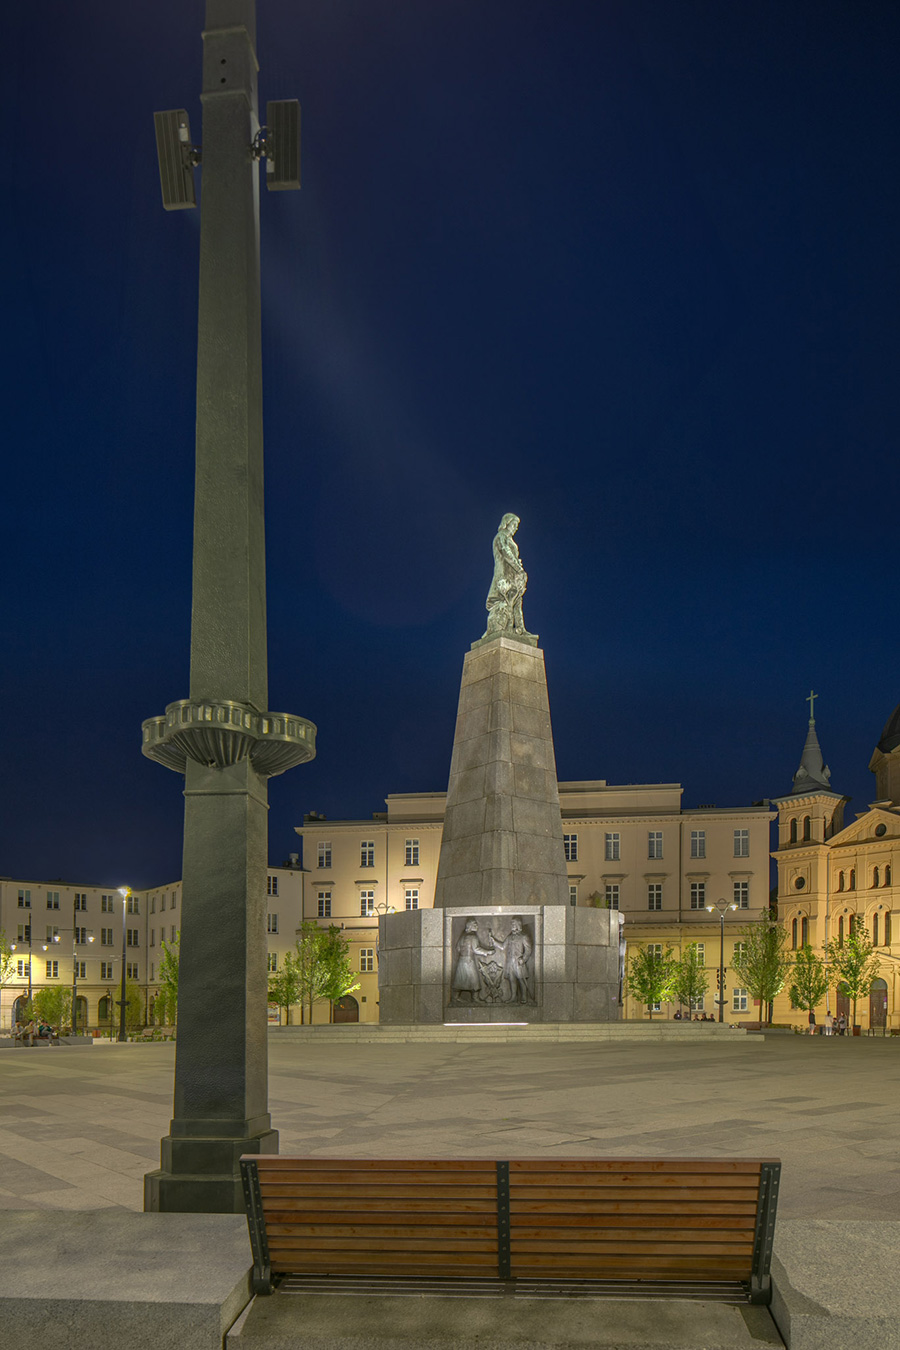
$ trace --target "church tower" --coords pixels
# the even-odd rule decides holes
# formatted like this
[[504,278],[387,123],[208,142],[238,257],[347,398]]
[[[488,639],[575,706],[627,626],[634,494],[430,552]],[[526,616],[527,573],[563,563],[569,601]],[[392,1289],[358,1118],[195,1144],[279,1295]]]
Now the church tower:
[[869,763],[869,768],[876,776],[876,793],[877,801],[886,805],[900,806],[900,704],[893,711],[886,724]]

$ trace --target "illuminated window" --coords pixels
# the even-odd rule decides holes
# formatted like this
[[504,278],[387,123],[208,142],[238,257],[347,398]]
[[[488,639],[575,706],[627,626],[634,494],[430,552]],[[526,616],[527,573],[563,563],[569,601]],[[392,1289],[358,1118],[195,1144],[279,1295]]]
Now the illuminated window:
[[700,881],[690,882],[690,908],[693,910],[700,910],[705,908],[706,904],[706,886],[705,882]]
[[745,880],[743,881],[735,881],[733,884],[733,903],[741,909],[745,909],[749,908],[749,882]]
[[648,910],[654,911],[662,909],[662,883],[654,883],[648,883]]
[[419,839],[407,839],[405,842],[405,866],[419,866]]
[[360,866],[364,868],[374,867],[375,863],[375,846],[374,841],[369,840],[361,841],[360,848]]
[[362,890],[360,893],[360,913],[362,917],[373,917],[375,913],[375,892],[372,890]]
[[563,839],[565,860],[568,862],[574,862],[578,860],[578,838],[577,834],[564,834]]
[[734,857],[749,857],[750,849],[750,838],[749,829],[737,829],[733,831],[734,845]]
[[610,861],[616,861],[620,859],[620,834],[617,832],[609,832],[605,834],[605,860]]
[[359,968],[361,973],[374,972],[375,966],[375,953],[373,948],[360,948],[360,964]]
[[648,831],[648,859],[663,859],[663,836],[662,831]]
[[418,888],[407,888],[405,891],[405,907],[407,911],[413,910],[417,910],[419,906],[419,892]]
[[318,898],[318,918],[331,917],[332,891],[324,891],[319,893]]
[[691,839],[690,856],[693,858],[706,858],[706,834],[705,830],[695,830],[691,832]]

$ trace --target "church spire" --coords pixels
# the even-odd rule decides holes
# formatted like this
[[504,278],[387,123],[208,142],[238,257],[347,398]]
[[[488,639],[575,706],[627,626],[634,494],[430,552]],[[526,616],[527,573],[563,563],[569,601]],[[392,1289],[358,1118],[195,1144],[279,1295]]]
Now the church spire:
[[830,784],[830,771],[824,762],[815,727],[814,704],[817,696],[812,690],[806,701],[810,703],[810,715],[806,740],[801,757],[800,765],[794,775],[792,791],[795,794],[820,790],[832,791]]

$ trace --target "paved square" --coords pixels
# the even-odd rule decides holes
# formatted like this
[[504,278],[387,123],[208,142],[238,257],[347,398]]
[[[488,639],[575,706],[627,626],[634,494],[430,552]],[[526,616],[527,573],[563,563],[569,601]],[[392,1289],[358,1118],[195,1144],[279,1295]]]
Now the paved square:
[[[283,1152],[327,1156],[651,1156],[779,1156],[785,1161],[778,1215],[787,1218],[896,1219],[900,1211],[900,1143],[896,1103],[900,1098],[900,1040],[770,1036],[762,1046],[674,1044],[350,1045],[311,1044],[275,1033],[270,1039],[270,1107]],[[169,1044],[105,1045],[88,1048],[47,1047],[0,1052],[0,1208],[86,1210],[110,1207],[141,1210],[143,1173],[158,1165],[159,1141],[169,1128],[175,1048]]]

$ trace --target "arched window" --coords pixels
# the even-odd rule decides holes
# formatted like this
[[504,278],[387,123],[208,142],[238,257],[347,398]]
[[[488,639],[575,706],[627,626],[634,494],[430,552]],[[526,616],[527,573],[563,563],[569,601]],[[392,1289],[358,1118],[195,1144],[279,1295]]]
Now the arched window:
[[801,946],[804,947],[808,945],[809,936],[808,933],[808,924],[809,922],[808,917],[803,917],[801,921]]
[[889,886],[892,884],[891,879],[891,865],[886,863],[884,870],[884,885]]
[[798,835],[797,822],[796,818],[792,818],[790,822],[790,843],[796,843],[798,839]]
[[838,942],[839,946],[843,946],[844,942],[844,919],[841,915],[838,922]]
[[856,886],[856,873],[855,868],[851,868],[849,872],[849,885],[848,889],[855,890]]
[[809,815],[803,818],[803,841],[806,842],[811,840],[811,821]]
[[843,891],[845,887],[845,878],[844,871],[840,870],[838,873],[837,884],[837,891]]
[[890,946],[892,941],[891,926],[891,912],[889,911],[884,914],[884,932],[883,937],[885,946]]
[[875,947],[879,946],[879,916],[876,911],[873,915],[872,923],[873,945]]
[[797,949],[797,933],[798,925],[797,920],[795,917],[792,921],[792,948]]
[[853,936],[860,922],[859,916],[855,914],[851,914],[849,920],[849,936]]
[[107,1021],[109,1017],[109,998],[105,996],[100,998],[98,1005],[98,1021]]
[[873,870],[873,876],[872,887],[878,887],[880,883],[880,870],[878,866],[875,866]]

